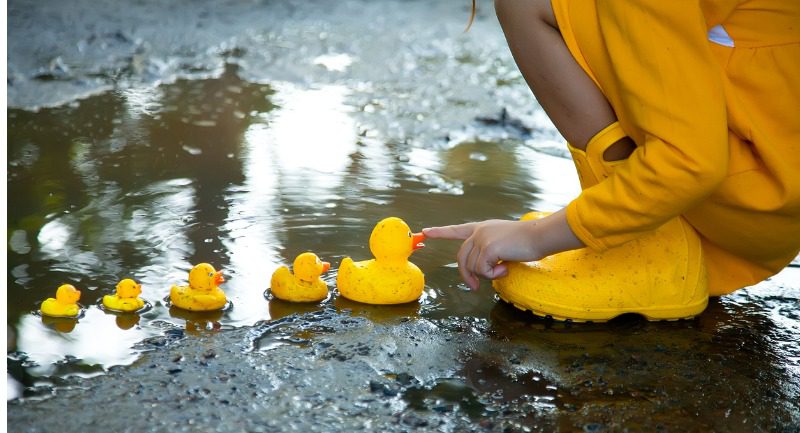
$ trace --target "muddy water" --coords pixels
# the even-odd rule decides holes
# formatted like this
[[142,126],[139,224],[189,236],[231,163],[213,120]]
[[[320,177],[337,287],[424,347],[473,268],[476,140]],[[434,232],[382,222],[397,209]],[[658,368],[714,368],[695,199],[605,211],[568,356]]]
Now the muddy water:
[[[394,307],[365,306],[334,296],[317,305],[297,305],[264,298],[271,272],[308,249],[334,264],[325,278],[333,286],[336,268],[343,257],[369,258],[368,236],[375,223],[386,216],[402,216],[413,228],[491,218],[514,218],[531,209],[552,210],[564,205],[578,192],[577,180],[560,139],[524,86],[483,3],[477,27],[463,36],[463,4],[390,2],[345,2],[337,7],[310,2],[265,6],[251,12],[247,3],[232,3],[224,12],[202,2],[181,12],[187,20],[145,2],[132,5],[125,24],[51,6],[44,8],[19,2],[11,5],[10,64],[8,131],[8,325],[9,397],[31,401],[65,392],[78,376],[100,387],[143,374],[138,360],[164,356],[171,366],[182,358],[142,353],[178,340],[220,348],[247,335],[252,341],[237,362],[286,364],[278,376],[300,369],[312,389],[318,363],[302,368],[298,353],[312,350],[316,360],[350,378],[358,358],[383,375],[333,389],[321,397],[350,401],[365,389],[419,427],[471,425],[486,429],[546,426],[600,431],[630,421],[649,431],[654,426],[751,431],[787,428],[800,424],[799,268],[789,268],[771,280],[716,301],[695,321],[651,324],[629,316],[604,325],[573,326],[538,320],[496,301],[488,284],[475,293],[466,290],[452,264],[458,244],[432,241],[411,258],[426,273],[426,290],[420,302]],[[191,265],[203,261],[223,269],[232,309],[219,313],[186,315],[163,302],[171,284],[184,283]],[[139,280],[151,309],[139,315],[114,315],[97,308],[97,301],[126,276]],[[85,315],[77,320],[45,320],[33,311],[65,281],[81,289]],[[79,23],[56,42],[16,24],[40,19]],[[377,354],[404,332],[410,334],[405,349],[415,364]],[[23,50],[25,36],[40,49]],[[466,425],[445,420],[456,412]],[[379,414],[363,420],[381,426]]]

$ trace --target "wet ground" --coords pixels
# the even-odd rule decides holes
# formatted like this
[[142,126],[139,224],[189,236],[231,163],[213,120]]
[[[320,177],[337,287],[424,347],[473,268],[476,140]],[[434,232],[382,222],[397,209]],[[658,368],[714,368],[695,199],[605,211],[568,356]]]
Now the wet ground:
[[[10,430],[215,431],[487,430],[680,431],[800,431],[800,268],[791,267],[769,281],[715,301],[695,321],[652,323],[626,316],[607,324],[579,326],[538,320],[496,301],[488,284],[477,292],[467,292],[452,264],[457,244],[433,242],[412,257],[426,274],[426,290],[420,302],[396,307],[363,306],[334,296],[316,305],[294,305],[264,298],[271,271],[309,249],[337,266],[343,257],[368,258],[368,236],[376,221],[391,215],[403,217],[413,228],[490,218],[514,218],[531,209],[550,210],[565,205],[579,190],[560,138],[529,93],[512,62],[488,3],[481,3],[475,28],[463,35],[469,2],[366,1],[328,2],[138,2],[120,12],[116,3],[92,2],[52,3],[16,1],[9,3],[8,162],[8,426]],[[203,260],[225,270],[232,309],[218,314],[185,315],[162,302],[172,284],[184,282],[190,266]],[[138,279],[152,308],[139,315],[114,315],[97,308],[97,301],[125,276]],[[78,321],[49,321],[31,313],[66,280],[81,288],[85,314]],[[61,416],[69,409],[74,417],[66,424]],[[335,270],[323,277],[333,286]]]

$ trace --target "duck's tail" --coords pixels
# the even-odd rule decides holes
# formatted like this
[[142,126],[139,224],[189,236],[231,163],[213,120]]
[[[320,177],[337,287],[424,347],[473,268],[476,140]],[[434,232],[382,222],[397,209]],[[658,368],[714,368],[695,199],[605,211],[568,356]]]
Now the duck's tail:
[[172,300],[177,297],[179,297],[184,290],[185,290],[186,286],[183,286],[173,285],[170,290],[170,300]]
[[345,257],[341,262],[337,274],[337,286],[341,285],[339,282],[350,277],[355,266],[353,260],[349,257]]
[[287,266],[281,266],[274,272],[271,278],[270,284],[270,288],[273,289],[280,286],[284,281],[289,281],[291,274]]

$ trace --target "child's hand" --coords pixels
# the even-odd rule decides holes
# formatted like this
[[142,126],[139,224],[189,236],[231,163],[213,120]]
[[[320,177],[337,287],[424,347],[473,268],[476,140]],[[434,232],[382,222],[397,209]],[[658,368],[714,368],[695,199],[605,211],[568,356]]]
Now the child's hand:
[[506,276],[508,269],[501,261],[534,261],[558,252],[585,247],[583,243],[576,237],[567,224],[564,209],[542,219],[525,221],[491,220],[439,227],[426,228],[422,231],[428,239],[440,239],[464,240],[457,256],[459,271],[466,284],[475,291],[479,285],[479,277],[494,279]]
[[536,250],[535,233],[535,221],[519,221],[490,220],[486,221],[422,229],[427,238],[438,239],[465,240],[457,255],[460,274],[467,285],[474,290],[479,286],[479,277],[493,279],[505,276],[507,272],[507,267],[499,262],[503,260],[516,261],[529,261],[541,258]]

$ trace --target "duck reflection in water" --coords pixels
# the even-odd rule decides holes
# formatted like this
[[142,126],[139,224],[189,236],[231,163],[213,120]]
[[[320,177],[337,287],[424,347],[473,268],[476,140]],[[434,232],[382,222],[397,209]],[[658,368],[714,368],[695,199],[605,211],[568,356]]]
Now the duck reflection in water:
[[173,306],[168,310],[171,317],[185,320],[185,329],[188,334],[198,335],[204,331],[218,331],[222,329],[221,320],[225,310],[205,311],[191,311]]
[[76,318],[54,317],[43,315],[42,314],[41,319],[42,323],[47,327],[55,330],[61,333],[69,333],[73,331],[79,320]]

